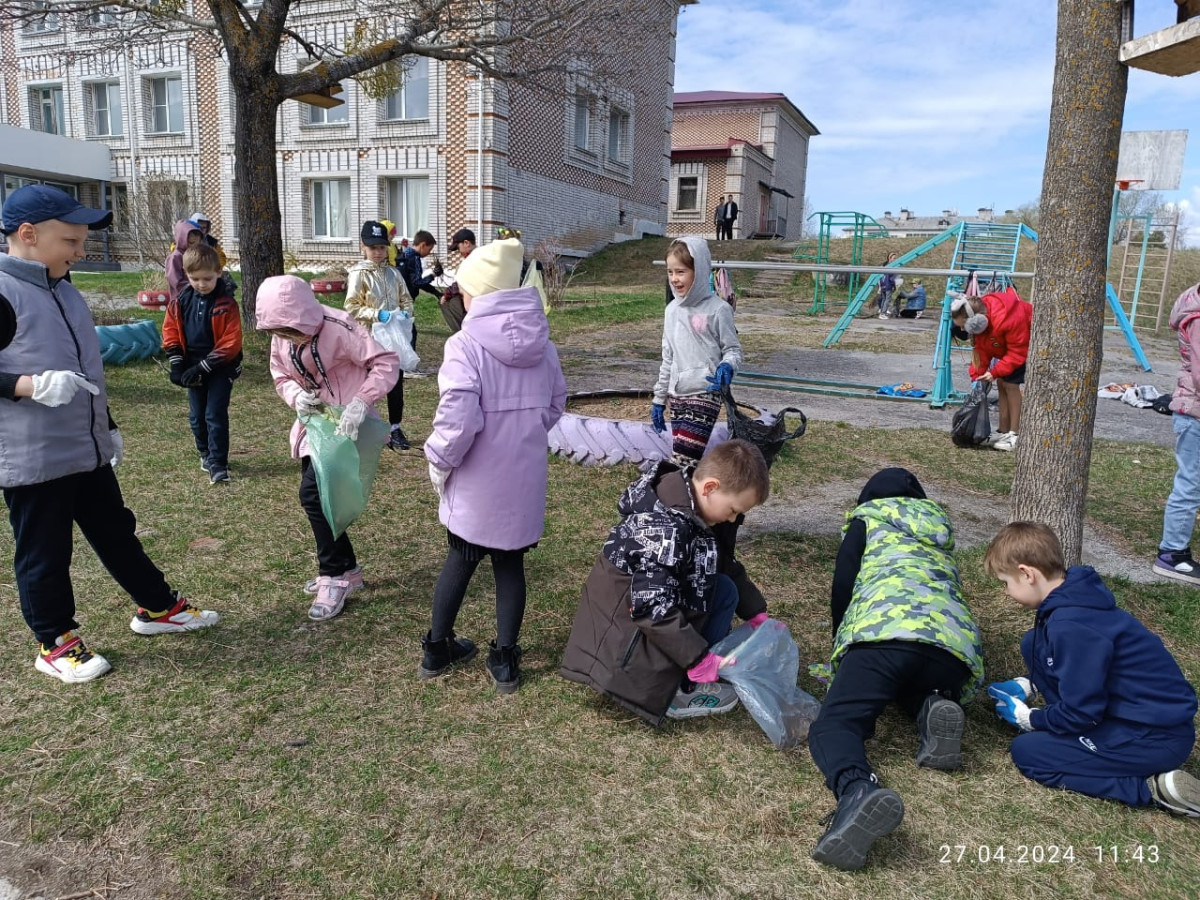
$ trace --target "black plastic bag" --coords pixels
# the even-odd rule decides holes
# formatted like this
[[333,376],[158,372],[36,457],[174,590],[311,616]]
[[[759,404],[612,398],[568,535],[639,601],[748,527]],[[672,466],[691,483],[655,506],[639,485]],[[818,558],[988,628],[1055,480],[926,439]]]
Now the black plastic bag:
[[971,392],[961,407],[953,415],[951,430],[952,441],[956,446],[965,447],[985,446],[991,431],[988,396],[992,382],[982,379],[975,382]]

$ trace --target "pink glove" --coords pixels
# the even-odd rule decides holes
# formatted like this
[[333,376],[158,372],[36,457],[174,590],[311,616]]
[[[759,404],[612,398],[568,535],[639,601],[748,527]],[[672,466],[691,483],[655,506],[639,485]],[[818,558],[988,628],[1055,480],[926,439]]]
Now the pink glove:
[[747,622],[752,628],[756,629],[767,621],[769,617],[768,613],[764,611],[750,618]]
[[696,683],[711,683],[718,680],[718,668],[724,661],[724,657],[708,652],[699,663],[687,670],[687,678]]

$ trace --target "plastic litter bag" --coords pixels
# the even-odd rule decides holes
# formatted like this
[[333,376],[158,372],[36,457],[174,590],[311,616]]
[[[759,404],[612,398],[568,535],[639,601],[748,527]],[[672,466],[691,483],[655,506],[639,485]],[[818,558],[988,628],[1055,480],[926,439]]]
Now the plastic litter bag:
[[311,462],[314,468],[323,512],[336,538],[340,536],[363,512],[372,487],[382,449],[389,436],[389,425],[370,415],[360,424],[358,441],[351,441],[347,436],[335,434],[343,409],[339,407],[327,407],[327,412],[300,417],[306,428]]
[[952,416],[951,435],[954,445],[962,447],[971,447],[984,445],[991,433],[988,398],[991,382],[984,380],[974,382],[971,393],[960,408]]
[[416,372],[421,359],[412,347],[413,319],[408,316],[401,316],[394,311],[387,322],[376,322],[371,329],[372,338],[387,350],[398,354],[401,370],[408,373]]
[[798,687],[799,650],[786,625],[774,619],[769,619],[756,629],[745,623],[711,648],[712,652],[727,658],[720,670],[720,678],[732,685],[743,704],[777,749],[793,749],[807,739],[808,729],[819,713],[820,705],[816,699]]

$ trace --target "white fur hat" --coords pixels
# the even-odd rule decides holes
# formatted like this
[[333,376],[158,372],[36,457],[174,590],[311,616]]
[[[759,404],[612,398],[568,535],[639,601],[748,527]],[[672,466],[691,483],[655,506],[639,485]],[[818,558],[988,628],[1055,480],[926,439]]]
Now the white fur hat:
[[524,251],[519,240],[513,238],[493,242],[475,249],[462,262],[457,270],[456,279],[461,290],[473,298],[502,290],[513,289],[519,287]]

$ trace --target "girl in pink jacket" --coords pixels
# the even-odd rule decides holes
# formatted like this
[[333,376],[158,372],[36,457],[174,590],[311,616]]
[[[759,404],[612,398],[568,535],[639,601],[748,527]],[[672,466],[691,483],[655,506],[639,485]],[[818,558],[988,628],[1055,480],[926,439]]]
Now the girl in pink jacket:
[[511,693],[519,688],[519,632],[527,600],[523,553],[535,546],[543,532],[548,472],[547,432],[562,415],[566,397],[565,382],[537,289],[518,287],[524,251],[518,240],[509,238],[475,250],[461,264],[456,277],[467,311],[462,330],[447,340],[439,376],[440,398],[431,433],[424,446],[432,480],[440,498],[439,518],[448,531],[448,556],[435,587],[431,628],[422,641],[424,656],[417,673],[422,680],[438,676],[454,664],[470,660],[478,653],[474,642],[456,636],[453,627],[470,580],[483,557],[490,555],[497,589],[497,637],[490,645],[487,667],[500,693]]
[[[270,370],[279,396],[300,415],[309,415],[330,404],[345,407],[337,431],[357,441],[359,427],[367,416],[379,418],[374,406],[397,383],[400,362],[394,353],[384,350],[348,313],[320,305],[308,284],[293,275],[265,278],[258,291],[256,305],[257,329],[271,333]],[[320,622],[340,614],[348,596],[363,586],[363,576],[347,533],[335,537],[323,512],[315,472],[310,462],[306,430],[298,417],[291,430],[291,456],[301,459],[300,501],[313,530],[319,566],[318,577],[307,582],[304,592],[316,595],[308,616]]]

